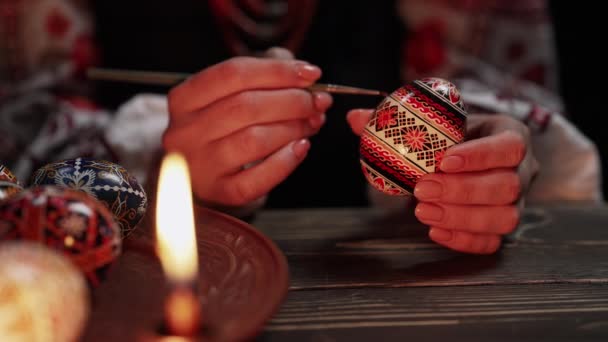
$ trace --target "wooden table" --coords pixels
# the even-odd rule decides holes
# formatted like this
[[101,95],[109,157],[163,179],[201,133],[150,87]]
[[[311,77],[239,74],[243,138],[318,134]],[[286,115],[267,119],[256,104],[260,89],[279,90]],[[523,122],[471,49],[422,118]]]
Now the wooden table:
[[527,209],[519,230],[509,237],[499,253],[489,256],[475,256],[456,253],[434,244],[426,237],[427,229],[412,219],[389,217],[371,209],[283,211],[266,211],[254,220],[252,224],[273,239],[287,256],[290,269],[291,285],[287,300],[259,337],[259,341],[465,341],[558,341],[587,340],[608,341],[608,207],[559,205]]
[[[533,341],[608,341],[608,207],[564,205],[526,209],[519,230],[507,238],[502,249],[494,255],[480,256],[457,253],[435,244],[427,238],[427,228],[416,221],[411,212],[392,217],[372,209],[296,210],[262,212],[251,224],[274,240],[287,258],[290,274],[290,290],[281,308],[255,340],[262,342],[281,341]],[[141,237],[133,237],[131,247],[118,262],[110,278],[96,291],[89,324],[82,341],[132,341],[138,330],[148,330],[158,323],[166,293],[164,277],[156,259],[140,254],[132,247],[149,238],[143,228]]]

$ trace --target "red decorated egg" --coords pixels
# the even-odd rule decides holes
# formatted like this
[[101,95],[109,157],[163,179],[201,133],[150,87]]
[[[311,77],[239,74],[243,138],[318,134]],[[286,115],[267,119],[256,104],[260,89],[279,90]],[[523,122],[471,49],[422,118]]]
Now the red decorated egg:
[[0,164],[0,201],[14,195],[23,190],[23,189],[20,183],[10,170],[5,166]]
[[97,199],[109,208],[121,229],[124,238],[135,229],[147,210],[147,196],[142,186],[124,167],[108,161],[83,158],[75,158],[48,164],[35,171],[31,178],[31,185],[52,185],[79,190]]
[[73,261],[87,277],[92,285],[98,285],[100,281],[104,279],[109,268],[121,251],[120,230],[108,209],[97,200],[82,192],[75,190],[50,186],[41,186],[25,190],[0,204],[0,241],[19,239],[38,241],[50,247],[63,253]]
[[391,195],[404,196],[411,195],[418,180],[422,175],[437,171],[442,157],[448,148],[463,141],[467,114],[459,92],[453,84],[441,78],[427,78],[409,83],[390,94],[378,105],[361,136],[360,147],[360,161],[364,175],[370,184],[380,191]]
[[0,341],[79,341],[87,321],[90,307],[88,287],[84,277],[71,261],[60,253],[41,244],[27,241],[0,242]]

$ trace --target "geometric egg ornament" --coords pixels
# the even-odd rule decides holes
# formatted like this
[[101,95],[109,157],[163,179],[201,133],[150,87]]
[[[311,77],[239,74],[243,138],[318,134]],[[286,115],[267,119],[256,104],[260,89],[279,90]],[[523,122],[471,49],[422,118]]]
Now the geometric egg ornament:
[[442,157],[448,148],[464,140],[467,114],[459,92],[453,84],[441,78],[423,78],[409,83],[390,94],[378,105],[365,127],[360,139],[360,162],[364,176],[373,187],[387,194],[397,196],[410,196],[416,184],[421,176],[438,171]]
[[120,226],[123,238],[130,234],[134,230],[145,214],[148,205],[146,193],[135,177],[131,176],[124,167],[108,161],[83,158],[76,158],[48,164],[35,171],[31,178],[31,185],[53,185],[80,190],[92,196],[105,204],[113,214],[116,221]]
[[41,186],[27,189],[0,203],[0,245],[5,241],[18,240],[24,240],[37,242],[57,251],[69,258],[86,276],[92,286],[96,286],[105,279],[110,267],[121,252],[122,242],[119,228],[108,209],[96,199],[80,191],[52,186]]
[[3,165],[0,164],[0,201],[9,197],[23,190],[23,188],[20,183],[10,170]]
[[65,256],[41,244],[23,241],[0,242],[0,341],[44,342],[49,341],[78,341],[84,331],[89,315],[90,306],[89,289],[81,272]]

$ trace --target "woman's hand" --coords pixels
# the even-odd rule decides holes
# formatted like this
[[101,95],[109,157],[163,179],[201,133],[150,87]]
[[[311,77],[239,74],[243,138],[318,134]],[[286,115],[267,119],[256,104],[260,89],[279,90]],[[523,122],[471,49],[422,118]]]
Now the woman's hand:
[[[427,174],[420,178],[414,190],[414,195],[419,202],[414,213],[420,221],[430,226],[429,237],[439,244],[458,251],[477,254],[492,254],[501,246],[502,236],[511,233],[518,225],[523,205],[523,195],[538,170],[538,163],[532,154],[528,128],[523,123],[505,115],[470,115],[467,119],[467,137],[465,142],[450,147],[446,152],[440,166],[440,172]],[[354,110],[348,113],[347,118],[355,134],[361,134],[373,110]]]
[[193,189],[197,197],[204,201],[222,206],[243,206],[264,196],[287,177],[305,158],[310,147],[309,137],[318,132],[325,119],[324,113],[333,102],[328,93],[312,93],[304,89],[314,83],[322,74],[319,68],[306,62],[290,59],[291,55],[282,48],[269,51],[270,58],[236,57],[203,70],[172,89],[169,95],[170,124],[163,137],[163,145],[166,150],[175,150],[184,154],[190,165]]

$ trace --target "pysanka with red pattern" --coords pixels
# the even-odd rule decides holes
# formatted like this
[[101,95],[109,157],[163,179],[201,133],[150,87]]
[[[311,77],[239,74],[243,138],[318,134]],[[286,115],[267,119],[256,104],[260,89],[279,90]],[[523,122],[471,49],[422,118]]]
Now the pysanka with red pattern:
[[459,92],[453,83],[440,78],[427,78],[411,82],[396,90],[388,96],[379,104],[365,128],[360,140],[360,160],[363,173],[370,184],[380,191],[391,195],[406,196],[411,194],[416,183],[421,176],[438,170],[438,166],[446,150],[450,147],[464,140],[467,113]]

